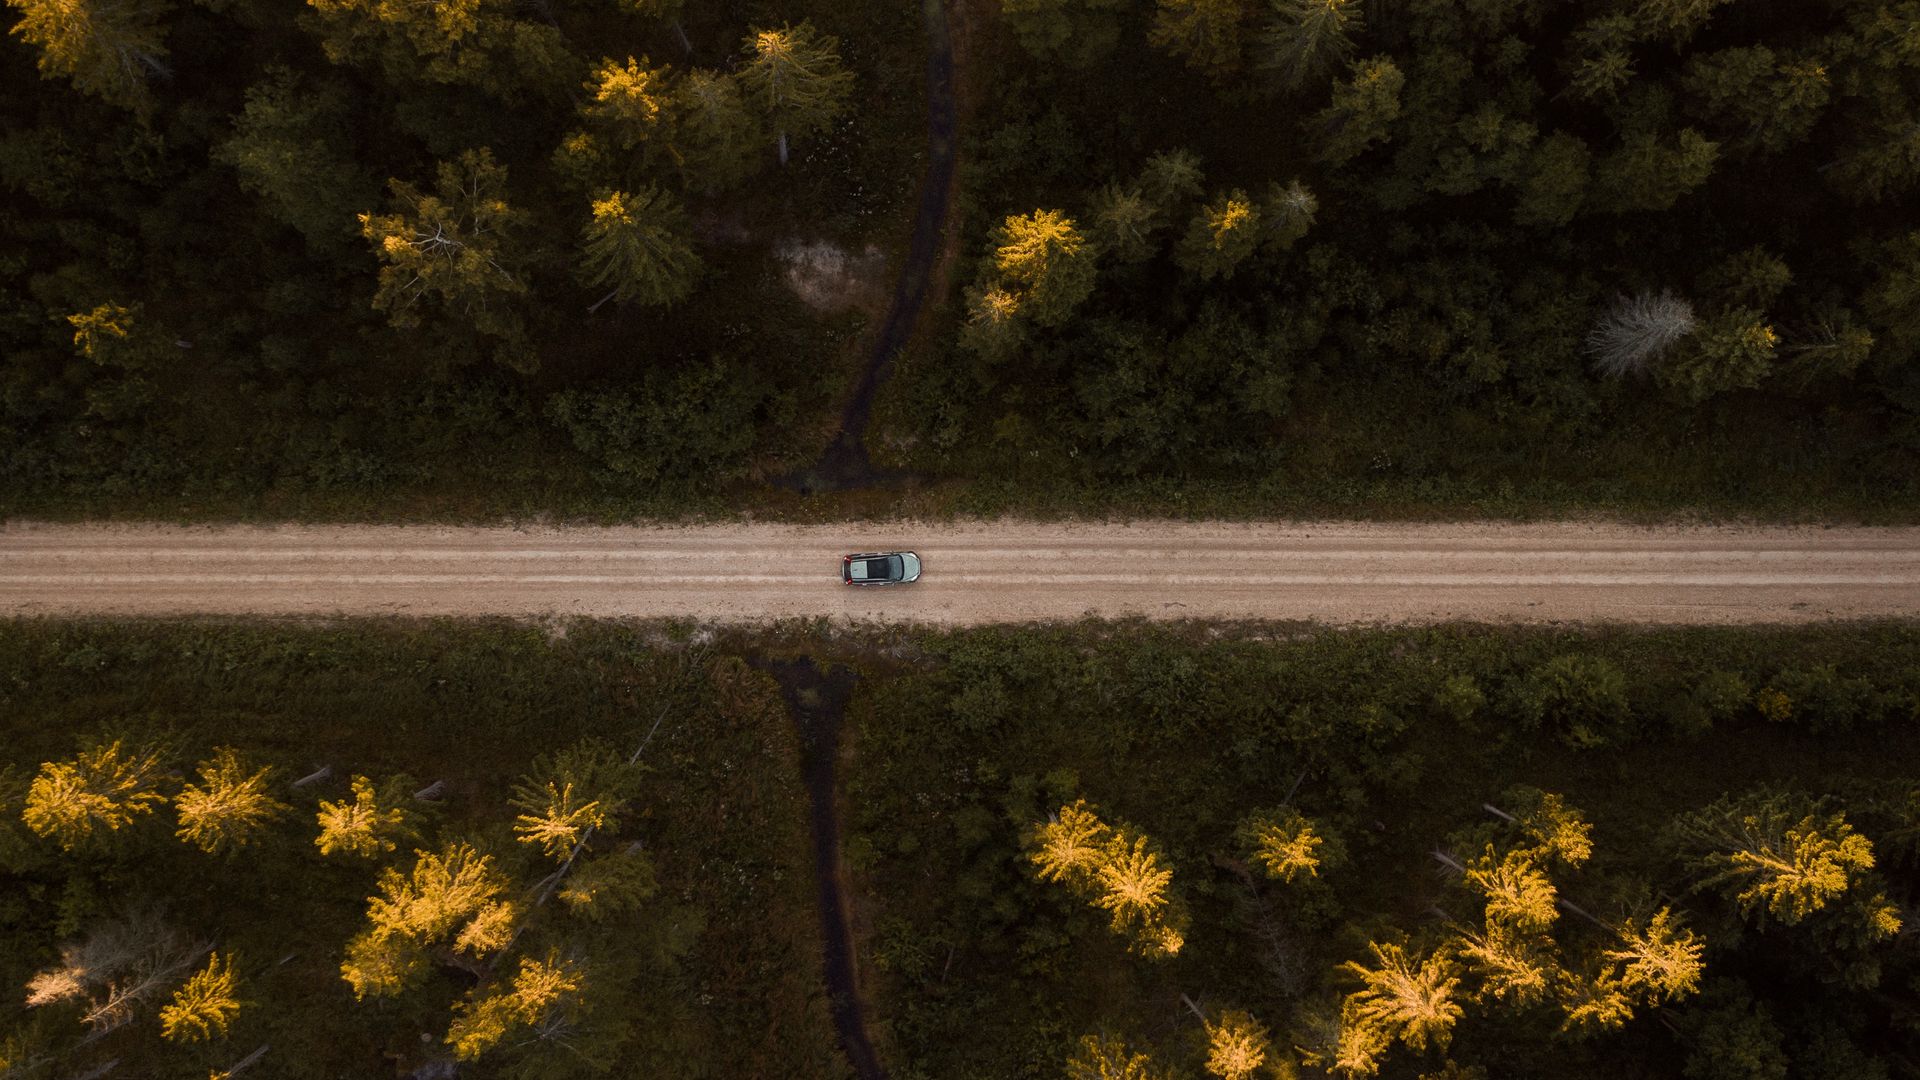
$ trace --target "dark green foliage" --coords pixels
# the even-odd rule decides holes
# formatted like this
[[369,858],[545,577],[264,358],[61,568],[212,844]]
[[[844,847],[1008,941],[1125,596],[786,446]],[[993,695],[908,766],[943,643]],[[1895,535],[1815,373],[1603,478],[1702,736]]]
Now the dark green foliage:
[[[797,389],[808,412],[838,408],[849,318],[812,312],[795,300],[770,249],[789,235],[858,251],[896,236],[926,144],[918,9],[807,2],[782,12],[605,3],[538,8],[495,0],[419,6],[370,0],[24,3],[3,7],[10,27],[27,8],[84,33],[60,44],[87,69],[40,77],[37,31],[6,37],[0,61],[0,479],[9,511],[143,506],[142,513],[389,515],[573,512],[616,505],[592,482],[592,463],[545,419],[547,400],[565,390],[638,392],[649,377],[668,382],[723,356],[762,399]],[[803,159],[771,178],[773,134],[750,112],[732,68],[743,35],[786,18],[843,42],[850,76],[869,95],[858,118],[802,145]],[[590,201],[601,191],[671,193],[700,227],[670,229],[670,272],[627,295],[673,303],[670,315],[592,304],[646,261],[620,257],[611,275],[573,273]],[[630,58],[659,84],[637,98],[660,106],[660,124],[634,124],[578,106],[594,65]],[[67,317],[111,304],[134,311],[139,350],[91,360],[74,354]],[[755,454],[785,466],[816,451],[817,425],[766,428],[764,415],[728,446],[723,472],[738,474]],[[445,260],[405,260],[385,289],[378,279],[388,240],[456,252]],[[640,495],[684,508],[688,497],[632,484],[617,497],[630,513]],[[360,214],[393,226],[362,239]],[[484,147],[496,172],[461,165]],[[779,113],[800,131],[818,128],[810,117]],[[440,164],[459,174],[442,189]]]
[[[28,1039],[77,1075],[119,1058],[155,1075],[204,1076],[269,1045],[257,1069],[288,1080],[414,1072],[448,1053],[442,1043],[456,1002],[551,948],[586,971],[586,1018],[566,1030],[567,1046],[520,1036],[461,1071],[477,1076],[567,1078],[608,1075],[611,1067],[684,1077],[833,1076],[842,1065],[820,992],[820,951],[796,733],[767,684],[722,693],[723,669],[664,630],[573,624],[565,635],[502,623],[365,623],[349,626],[15,623],[0,626],[0,717],[8,748],[0,772],[0,812],[20,814],[12,777],[73,753],[77,739],[123,724],[169,740],[189,763],[222,744],[281,770],[272,793],[293,806],[236,859],[213,858],[175,837],[172,808],[160,808],[119,853],[76,861],[42,840],[17,849],[0,839],[0,973],[15,996],[0,1026],[0,1048]],[[380,1003],[356,1002],[340,971],[345,945],[362,927],[380,868],[414,864],[410,843],[376,861],[327,859],[315,847],[317,803],[347,799],[350,775],[417,776],[398,796],[427,832],[418,845],[434,850],[455,839],[473,841],[511,883],[523,933],[498,967],[467,957],[419,973],[420,989]],[[190,972],[184,969],[123,1027],[87,1041],[73,1004],[20,1009],[28,979],[61,963],[58,946],[154,914],[184,940],[233,956],[243,1005],[226,1037],[194,1047],[164,1042],[153,1012]],[[536,909],[537,885],[555,864],[513,837],[512,787],[549,753],[558,772],[605,793],[602,744],[621,765],[645,739],[647,747],[606,844],[587,853],[564,891]],[[444,781],[445,800],[433,805],[410,798],[431,780]],[[334,772],[296,789],[285,782],[323,765]]]
[[[1316,1007],[1354,988],[1336,969],[1401,932],[1421,951],[1478,917],[1485,896],[1436,871],[1436,848],[1472,863],[1487,844],[1537,860],[1565,904],[1548,914],[1549,1001],[1534,1009],[1472,996],[1481,976],[1467,976],[1449,1054],[1456,1072],[1595,1080],[1723,1067],[1704,1076],[1784,1075],[1789,1062],[1833,1061],[1872,1077],[1901,1047],[1914,959],[1891,940],[1846,942],[1805,923],[1746,930],[1713,893],[1688,894],[1688,859],[1665,842],[1675,817],[1784,782],[1847,794],[1848,818],[1883,851],[1901,816],[1867,806],[1908,806],[1915,727],[1892,715],[1844,733],[1765,723],[1739,703],[1741,688],[1762,685],[1775,670],[1834,669],[1910,706],[1920,698],[1920,643],[1904,627],[1580,632],[1473,628],[1289,634],[1133,624],[926,633],[913,639],[911,672],[872,676],[854,703],[859,751],[849,775],[849,853],[888,911],[874,935],[873,971],[895,1038],[891,1069],[904,1075],[1055,1076],[1085,1032],[1141,1032],[1136,1050],[1199,1076],[1198,1022],[1172,1019],[1180,994],[1205,985],[1204,1008],[1245,1007],[1288,1048],[1313,1046]],[[1063,902],[1033,877],[1019,845],[1035,821],[1078,796],[1155,837],[1192,908],[1193,924],[1179,957],[1141,963],[1103,935],[1104,917]],[[1661,909],[1706,944],[1706,971],[1747,980],[1664,1001],[1601,960]],[[1346,858],[1309,881],[1270,881],[1248,855],[1246,825],[1299,813],[1342,839]],[[1569,749],[1555,720],[1529,732],[1495,710],[1472,709],[1478,687],[1559,686],[1557,706],[1596,709],[1615,724],[1608,747]],[[1623,1029],[1562,1030],[1563,1008],[1620,994],[1636,1017]],[[1660,714],[1703,684],[1721,724],[1676,740]],[[1835,978],[1828,957],[1884,963],[1879,988]],[[1382,1076],[1432,1075],[1436,1065],[1399,1052]],[[1889,895],[1916,885],[1906,863],[1884,871]]]
[[1629,718],[1628,681],[1624,673],[1607,660],[1576,654],[1556,657],[1507,686],[1501,698],[1502,712],[1530,728],[1549,727],[1575,748],[1597,748],[1619,739]]
[[1684,1012],[1681,1024],[1692,1040],[1682,1072],[1690,1080],[1787,1080],[1788,1062],[1783,1043],[1784,1036],[1764,1003],[1755,1003],[1747,986],[1731,978],[1710,982],[1698,1003]]
[[621,485],[684,487],[728,480],[752,445],[756,425],[776,406],[763,389],[740,377],[740,367],[720,360],[670,376],[650,375],[637,389],[624,391],[566,391],[549,400],[546,415],[568,433],[577,449],[599,464],[608,480]]
[[[1104,62],[1070,77],[1017,51],[1000,53],[979,121],[986,165],[965,176],[976,242],[1001,214],[1054,205],[1077,217],[1108,255],[1095,289],[1069,322],[1007,350],[1057,373],[1051,341],[1120,321],[1170,340],[1206,302],[1242,302],[1285,344],[1293,373],[1286,421],[1246,428],[1244,453],[1133,470],[1117,489],[1099,457],[1128,451],[1067,436],[1058,420],[1079,408],[1079,388],[1002,361],[989,369],[930,358],[887,392],[898,462],[964,483],[968,510],[1047,505],[1091,512],[1549,515],[1580,507],[1655,516],[1687,506],[1814,517],[1836,510],[1906,521],[1920,493],[1920,392],[1907,359],[1920,353],[1919,290],[1903,240],[1919,140],[1920,62],[1908,17],[1876,0],[1762,11],[1680,0],[1571,9],[1541,2],[1391,4],[1354,19],[1358,3],[1168,0]],[[1606,357],[1582,344],[1614,317],[1615,297],[1666,298],[1695,312],[1652,348]],[[1265,240],[1248,251],[1223,227],[1235,191],[1245,192]],[[1115,347],[1106,363],[1085,350],[1075,360],[1138,382],[1135,350]],[[1273,193],[1297,181],[1312,196],[1312,214],[1294,217]],[[1207,165],[1160,184],[1175,152]],[[1340,62],[1307,77],[1322,51]]]

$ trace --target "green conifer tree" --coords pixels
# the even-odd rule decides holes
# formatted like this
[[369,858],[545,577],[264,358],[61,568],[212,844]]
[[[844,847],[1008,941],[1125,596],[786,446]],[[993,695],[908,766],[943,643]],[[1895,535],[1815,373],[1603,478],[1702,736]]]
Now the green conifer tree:
[[1108,184],[1095,196],[1091,216],[1091,233],[1102,252],[1126,263],[1141,262],[1151,257],[1157,248],[1152,238],[1161,223],[1160,214],[1139,188]]
[[1009,216],[988,238],[994,252],[994,268],[1010,290],[1019,294],[1021,315],[1042,327],[1062,326],[1093,289],[1096,272],[1096,251],[1079,231],[1075,222],[1062,211],[1036,210],[1032,214]]
[[672,130],[676,99],[670,70],[629,56],[624,63],[608,58],[594,68],[585,85],[587,99],[581,106],[582,114],[609,132],[615,145],[627,151],[656,139]]
[[621,302],[634,302],[657,307],[671,307],[690,295],[703,265],[686,237],[688,226],[684,212],[673,197],[650,184],[636,193],[606,192],[592,200],[592,216],[582,235],[580,277],[589,287],[610,289],[609,296]]
[[527,333],[516,303],[529,289],[518,265],[521,254],[517,230],[524,217],[505,200],[506,173],[486,148],[464,152],[457,161],[439,163],[437,193],[429,195],[400,180],[390,181],[397,212],[384,215],[360,214],[361,231],[382,263],[373,307],[388,313],[392,325],[406,330],[421,326],[425,309],[434,308],[501,343],[500,360],[523,369],[538,363],[524,348]]
[[1150,43],[1184,60],[1188,66],[1217,79],[1240,70],[1246,29],[1251,13],[1245,0],[1156,0],[1155,16],[1148,39]]
[[1062,62],[1072,67],[1086,67],[1111,53],[1119,37],[1118,11],[1123,5],[1122,0],[1003,0],[1001,12],[1016,39],[1029,54],[1040,60]]
[[760,129],[747,108],[737,80],[728,74],[697,70],[687,72],[676,85],[672,107],[679,120],[672,147],[685,184],[690,190],[706,193],[721,192],[735,187],[756,172],[763,160]]
[[1205,282],[1214,278],[1231,278],[1241,263],[1255,252],[1262,239],[1262,216],[1259,208],[1243,191],[1236,189],[1215,199],[1202,207],[1190,224],[1175,253],[1176,263]]
[[842,66],[837,38],[817,32],[809,21],[772,30],[755,30],[744,42],[750,56],[738,75],[747,102],[763,114],[778,135],[780,162],[787,163],[789,135],[803,137],[823,132],[846,107],[855,77]]
[[1324,86],[1324,82],[1334,71],[1346,69],[1352,57],[1354,36],[1364,30],[1362,0],[1268,0],[1274,17],[1254,41],[1255,67],[1273,77],[1285,90],[1294,91],[1309,85]]
[[1404,76],[1390,59],[1377,57],[1355,64],[1351,77],[1334,85],[1332,103],[1316,117],[1312,124],[1321,144],[1320,160],[1336,165],[1345,163],[1389,138],[1391,124],[1400,117]]
[[1686,347],[1676,350],[1668,361],[1655,368],[1655,381],[1683,403],[1696,404],[1723,392],[1756,387],[1772,371],[1778,334],[1757,309],[1733,308],[1707,319],[1690,337]]

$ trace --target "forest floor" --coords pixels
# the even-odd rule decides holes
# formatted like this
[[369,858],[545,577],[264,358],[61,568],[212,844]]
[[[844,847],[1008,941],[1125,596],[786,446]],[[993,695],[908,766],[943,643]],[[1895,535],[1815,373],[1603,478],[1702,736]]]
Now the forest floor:
[[[1397,525],[1354,523],[1186,523],[1078,524],[978,521],[820,526],[765,524],[688,527],[490,528],[338,526],[219,527],[10,524],[0,527],[0,615],[350,614],[663,617],[746,623],[793,617],[963,625],[1104,618],[1310,620],[1329,624],[1487,622],[1779,623],[1920,615],[1920,528],[1661,528],[1618,525]],[[849,551],[915,549],[926,565],[924,581],[905,588],[845,588],[838,582],[840,556]]]

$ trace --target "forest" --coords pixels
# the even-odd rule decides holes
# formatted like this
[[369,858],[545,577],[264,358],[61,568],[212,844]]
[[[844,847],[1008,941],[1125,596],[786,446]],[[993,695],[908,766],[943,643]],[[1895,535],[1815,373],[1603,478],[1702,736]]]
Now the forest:
[[[913,478],[896,503],[914,512],[1065,509],[1224,514],[1726,513],[1911,520],[1920,468],[1919,11],[1899,0],[1102,0],[959,0],[934,14],[952,24],[961,115],[957,184],[929,307],[862,433],[877,465]],[[9,0],[0,81],[0,480],[8,505],[44,513],[429,517],[793,509],[774,487],[831,441],[904,251],[925,160],[929,34],[916,5],[865,0],[484,0],[408,5],[369,0]],[[852,282],[795,284],[822,265]]]
[[1343,632],[1119,623],[950,631],[783,626],[715,634],[650,623],[11,622],[0,627],[0,986],[0,1075],[66,1076],[118,1061],[118,1076],[443,1075],[521,1077],[846,1075],[824,993],[800,764],[810,750],[766,667],[799,654],[856,673],[842,738],[847,879],[868,1025],[888,1075],[905,1078],[1498,1077],[1893,1080],[1920,1064],[1920,970],[1910,930],[1920,898],[1920,639],[1898,624],[1776,629],[1434,629]]

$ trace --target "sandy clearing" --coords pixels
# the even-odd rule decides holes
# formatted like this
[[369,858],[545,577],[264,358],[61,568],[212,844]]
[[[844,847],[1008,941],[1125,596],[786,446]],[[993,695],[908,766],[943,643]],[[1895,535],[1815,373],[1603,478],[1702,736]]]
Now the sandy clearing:
[[[336,614],[678,616],[733,622],[793,616],[964,624],[1139,615],[1153,618],[1308,619],[1337,624],[1432,621],[1739,623],[1920,616],[1920,529],[1662,528],[1584,524],[1462,525],[969,522],[934,524],[574,528],[62,526],[22,523],[0,526],[0,614]],[[838,561],[844,552],[895,548],[918,550],[928,569],[920,585],[854,590],[838,584]]]

